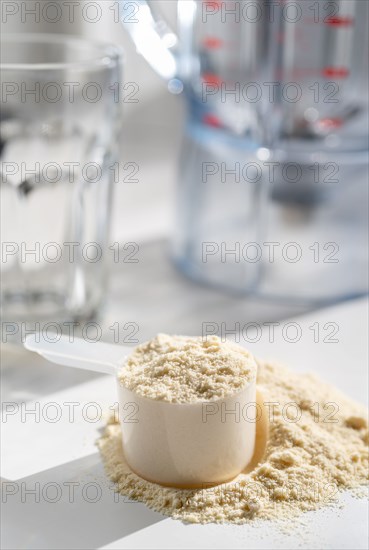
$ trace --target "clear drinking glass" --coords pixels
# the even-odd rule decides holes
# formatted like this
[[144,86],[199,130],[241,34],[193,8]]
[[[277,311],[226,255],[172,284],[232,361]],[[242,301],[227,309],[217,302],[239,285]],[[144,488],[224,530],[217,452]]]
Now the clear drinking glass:
[[107,287],[107,256],[113,185],[111,167],[116,158],[120,119],[120,106],[117,91],[121,78],[122,58],[119,48],[60,35],[34,35],[5,35],[2,40],[1,65],[1,304],[2,321],[17,322],[43,320],[61,321],[90,318],[98,311]]

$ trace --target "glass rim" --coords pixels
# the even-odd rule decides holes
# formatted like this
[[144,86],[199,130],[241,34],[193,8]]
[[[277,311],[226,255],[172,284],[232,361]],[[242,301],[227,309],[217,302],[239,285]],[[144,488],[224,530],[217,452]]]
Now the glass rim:
[[82,46],[87,49],[95,47],[97,51],[90,59],[75,61],[37,62],[15,62],[9,63],[0,61],[0,69],[4,70],[41,71],[75,69],[80,70],[105,68],[116,65],[122,62],[124,58],[124,51],[120,46],[111,43],[88,39],[73,35],[41,33],[8,33],[2,35],[0,41],[1,45],[8,43],[19,42],[34,44],[68,44],[76,46]]

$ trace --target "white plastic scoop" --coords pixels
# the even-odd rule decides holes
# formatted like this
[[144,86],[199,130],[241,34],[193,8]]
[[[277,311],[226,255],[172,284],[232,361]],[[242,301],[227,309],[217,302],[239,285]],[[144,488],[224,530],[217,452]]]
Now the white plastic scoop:
[[119,378],[119,371],[124,368],[125,360],[131,349],[126,347],[104,343],[90,343],[80,339],[73,339],[72,343],[68,337],[62,337],[56,342],[46,342],[38,333],[27,337],[25,344],[27,349],[38,353],[51,362],[72,367],[114,375],[118,381],[119,413],[122,436],[124,456],[132,470],[147,480],[164,485],[185,488],[197,488],[226,482],[234,478],[253,463],[261,448],[255,448],[255,442],[260,439],[260,428],[265,419],[259,415],[260,404],[256,402],[256,382],[252,381],[239,392],[218,400],[189,403],[172,403],[143,397],[123,386]]
[[131,348],[100,342],[95,343],[86,341],[80,338],[73,338],[72,343],[68,336],[62,336],[55,342],[49,341],[45,341],[40,334],[31,334],[26,337],[25,348],[31,351],[36,352],[51,362],[62,365],[107,374],[116,375],[118,367],[124,363],[125,358],[132,350]]

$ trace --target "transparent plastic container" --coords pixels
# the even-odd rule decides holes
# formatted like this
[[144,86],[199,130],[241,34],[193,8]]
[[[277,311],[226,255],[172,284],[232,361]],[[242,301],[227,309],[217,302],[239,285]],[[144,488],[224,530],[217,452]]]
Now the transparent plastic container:
[[249,142],[209,128],[193,120],[186,126],[178,169],[177,200],[172,252],[175,263],[190,278],[235,294],[253,293],[267,298],[313,305],[328,304],[366,294],[368,290],[368,168],[366,163],[339,165],[322,154],[309,164],[302,165],[281,156],[278,161],[267,149],[249,147]]
[[[365,208],[367,196],[368,136],[368,29],[369,3],[358,0],[317,1],[303,0],[212,1],[178,0],[178,33],[173,32],[160,15],[154,2],[138,1],[134,21],[124,23],[139,51],[168,82],[169,91],[184,95],[188,113],[178,174],[178,194],[173,244],[175,262],[188,275],[197,280],[235,292],[253,292],[278,299],[322,304],[367,293],[367,218]],[[213,163],[214,173],[203,182],[204,168]],[[260,178],[247,171],[247,165],[253,162]],[[296,261],[285,257],[286,248],[292,255],[294,241]],[[253,245],[255,260],[249,259]],[[208,248],[205,262],[203,255],[208,242]]]

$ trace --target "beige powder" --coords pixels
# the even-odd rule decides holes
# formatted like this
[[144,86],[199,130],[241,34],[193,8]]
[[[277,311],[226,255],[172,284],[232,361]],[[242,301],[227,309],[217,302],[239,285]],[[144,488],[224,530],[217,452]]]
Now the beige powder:
[[250,473],[242,473],[234,481],[213,487],[194,490],[182,490],[164,487],[144,480],[132,472],[125,461],[122,447],[120,425],[112,419],[98,445],[109,477],[115,482],[118,493],[142,502],[151,508],[168,516],[188,522],[198,523],[219,522],[244,523],[255,519],[290,518],[305,511],[314,510],[324,505],[335,503],[338,491],[355,488],[368,483],[368,427],[365,409],[314,376],[297,374],[277,365],[259,363],[257,381],[266,407],[263,412],[269,411],[269,439],[264,456]]
[[242,347],[230,342],[222,342],[218,336],[210,336],[205,340],[200,337],[171,336],[160,334],[148,342],[137,347],[129,357],[119,375],[119,379],[125,387],[141,396],[163,401],[175,403],[193,403],[197,401],[210,401],[223,398],[241,390],[252,380],[256,378],[257,365],[252,355]]

